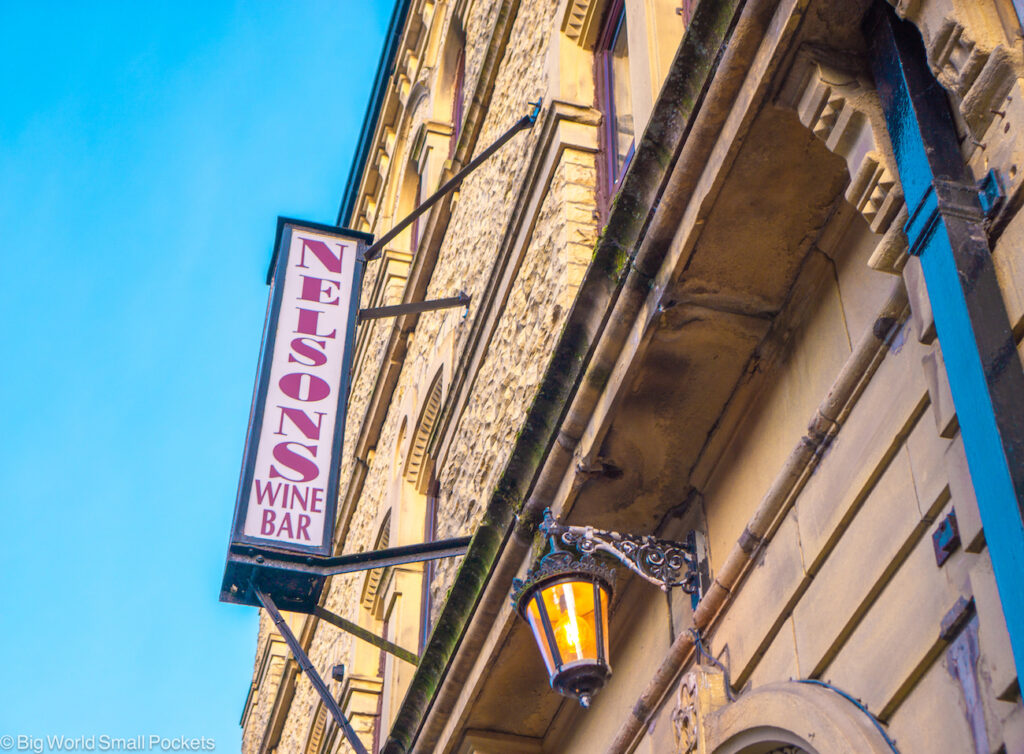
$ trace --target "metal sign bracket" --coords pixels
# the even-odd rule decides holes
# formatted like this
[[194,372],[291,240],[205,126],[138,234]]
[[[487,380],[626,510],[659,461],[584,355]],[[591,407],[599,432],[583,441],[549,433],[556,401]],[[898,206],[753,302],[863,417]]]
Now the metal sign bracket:
[[251,582],[252,590],[261,604],[270,614],[279,632],[285,640],[300,667],[310,681],[344,734],[348,742],[357,754],[369,754],[324,682],[278,609],[272,597],[261,591],[255,580]]
[[470,162],[433,194],[422,202],[405,218],[364,251],[363,260],[368,261],[378,258],[386,245],[441,199],[462,184],[463,180],[521,130],[532,127],[538,118],[542,105],[542,100],[527,103],[531,106],[530,112],[522,117],[494,142]]
[[357,323],[361,324],[365,321],[388,317],[395,317],[407,314],[415,314],[442,309],[464,307],[468,310],[471,299],[469,295],[464,292],[460,291],[457,296],[435,300],[400,304],[373,308],[359,309]]
[[314,609],[313,614],[340,629],[402,660],[415,666],[419,664],[419,657],[414,653],[399,646],[385,639],[338,615],[323,608],[318,605]]
[[[328,576],[463,555],[467,552],[471,537],[448,539],[325,558],[288,559],[296,556],[276,556],[265,552],[229,553],[229,562],[233,561],[240,567],[251,567],[249,581],[242,590],[234,583],[230,590],[236,601],[247,601],[250,597],[253,603],[266,609],[299,665],[310,681],[357,754],[368,754],[365,748],[298,640],[283,617],[265,582],[278,580],[281,574],[314,577],[321,581]],[[410,664],[418,665],[419,657],[415,654],[314,603],[303,610],[353,635]]]

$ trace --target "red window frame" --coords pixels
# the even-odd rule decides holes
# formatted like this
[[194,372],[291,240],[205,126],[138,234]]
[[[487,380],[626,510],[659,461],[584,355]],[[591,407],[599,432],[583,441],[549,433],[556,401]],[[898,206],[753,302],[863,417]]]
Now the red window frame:
[[616,169],[617,122],[613,92],[612,50],[626,21],[624,0],[612,0],[607,10],[595,50],[595,62],[597,85],[596,106],[604,116],[599,138],[603,157],[600,161],[599,192],[603,211],[607,211],[612,198],[619,189],[622,179],[627,172],[635,151],[635,137],[626,154],[621,170]]

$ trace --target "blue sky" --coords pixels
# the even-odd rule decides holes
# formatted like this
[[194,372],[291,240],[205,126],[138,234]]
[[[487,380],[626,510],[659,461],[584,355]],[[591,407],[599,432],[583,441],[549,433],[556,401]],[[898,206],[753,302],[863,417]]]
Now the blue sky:
[[167,2],[0,3],[0,225],[3,273],[0,277],[0,408],[2,412],[0,520],[0,735],[180,735],[216,738],[219,752],[239,750],[239,719],[252,671],[256,609],[220,604],[218,596],[266,303],[265,275],[278,214],[329,223],[335,220],[392,2]]

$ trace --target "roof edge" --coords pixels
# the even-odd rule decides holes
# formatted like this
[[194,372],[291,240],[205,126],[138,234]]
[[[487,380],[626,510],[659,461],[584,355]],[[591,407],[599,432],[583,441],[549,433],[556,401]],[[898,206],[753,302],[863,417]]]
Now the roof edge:
[[340,227],[347,221],[354,209],[359,186],[365,171],[365,164],[369,154],[373,135],[387,89],[387,84],[393,72],[393,67],[401,36],[411,4],[411,0],[396,0],[384,41],[382,50],[351,166],[339,208],[336,224]]

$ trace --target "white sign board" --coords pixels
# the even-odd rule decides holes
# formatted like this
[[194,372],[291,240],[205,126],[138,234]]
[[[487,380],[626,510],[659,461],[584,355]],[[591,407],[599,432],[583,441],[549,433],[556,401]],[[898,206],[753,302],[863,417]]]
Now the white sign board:
[[356,232],[280,218],[267,317],[235,514],[233,542],[329,556],[332,543],[349,374],[363,261],[362,252],[368,237]]

